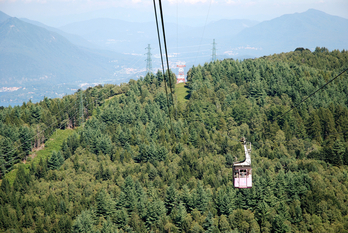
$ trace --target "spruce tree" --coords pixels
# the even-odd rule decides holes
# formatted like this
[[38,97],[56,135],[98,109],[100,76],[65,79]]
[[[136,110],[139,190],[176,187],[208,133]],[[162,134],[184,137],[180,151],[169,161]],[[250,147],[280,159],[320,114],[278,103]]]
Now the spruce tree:
[[176,190],[173,184],[169,186],[166,191],[165,202],[164,201],[167,211],[167,215],[171,215],[170,214],[172,211],[176,204]]
[[308,134],[311,138],[315,140],[320,144],[322,143],[321,130],[320,120],[319,117],[315,111],[313,111],[310,116],[307,123],[307,130]]
[[101,228],[101,233],[118,233],[117,227],[113,224],[110,218],[111,217],[107,217],[107,220],[103,222],[102,229]]
[[332,148],[333,152],[332,155],[334,156],[331,161],[332,161],[332,164],[339,166],[343,165],[344,160],[345,148],[341,140],[339,139],[335,141]]
[[211,212],[209,212],[207,216],[203,225],[203,227],[205,231],[205,233],[213,233],[214,227],[215,229],[213,221],[213,216]]
[[96,199],[96,212],[97,216],[102,216],[106,218],[106,217],[111,215],[113,213],[115,206],[114,202],[108,193],[103,189],[99,192],[99,193]]
[[183,226],[185,219],[187,215],[186,209],[183,203],[182,202],[178,205],[175,218],[175,223],[177,227],[181,230]]
[[203,186],[201,183],[202,182],[198,182],[197,188],[195,194],[195,206],[199,211],[204,212],[206,210],[208,203],[208,198]]
[[91,212],[89,211],[82,211],[81,213],[76,219],[72,227],[72,231],[75,233],[86,233],[88,232],[95,233],[97,232],[95,227],[94,224],[95,221],[94,220]]
[[49,169],[54,170],[56,170],[60,168],[60,167],[64,162],[64,158],[59,150],[58,152],[54,151],[53,151],[51,156],[48,161],[47,165]]

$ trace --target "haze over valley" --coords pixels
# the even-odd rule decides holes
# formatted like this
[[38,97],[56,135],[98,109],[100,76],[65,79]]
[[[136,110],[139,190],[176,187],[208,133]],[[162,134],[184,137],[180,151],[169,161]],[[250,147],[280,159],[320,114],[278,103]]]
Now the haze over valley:
[[[147,22],[131,21],[129,17],[124,17],[124,20],[112,18],[94,18],[65,24],[56,28],[27,18],[14,18],[0,11],[0,64],[1,68],[0,77],[0,103],[4,106],[19,104],[30,99],[34,102],[42,100],[44,96],[52,98],[75,92],[78,89],[99,84],[112,83],[117,84],[146,75],[146,47],[150,44],[151,48],[153,73],[161,68],[157,37],[156,26],[153,20],[146,16]],[[227,58],[240,59],[253,58],[271,54],[292,51],[299,47],[303,47],[314,51],[315,47],[325,47],[331,50],[348,48],[348,19],[327,14],[318,10],[310,9],[304,12],[283,15],[270,20],[260,21],[244,19],[221,19],[207,22],[202,26],[190,21],[186,22],[182,19],[175,21],[175,17],[169,17],[166,28],[169,62],[173,72],[177,73],[176,62],[185,62],[187,69],[192,66],[211,61],[213,38],[216,42],[217,58],[221,60]],[[93,12],[96,17],[102,15],[100,12]],[[111,10],[105,10],[105,15],[110,15]],[[84,17],[71,17],[72,21]]]

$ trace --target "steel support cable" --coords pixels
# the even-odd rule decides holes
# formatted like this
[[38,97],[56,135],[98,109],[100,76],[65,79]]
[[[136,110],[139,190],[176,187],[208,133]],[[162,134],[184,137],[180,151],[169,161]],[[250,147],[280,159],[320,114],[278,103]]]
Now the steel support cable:
[[161,0],[159,0],[160,13],[161,17],[162,30],[163,36],[163,42],[165,49],[166,58],[167,66],[168,75],[169,83],[173,105],[174,105],[173,96],[172,85],[170,71],[168,56],[167,49],[165,33],[164,21]]
[[318,89],[312,93],[307,97],[300,101],[301,102],[297,104],[281,115],[272,121],[272,123],[277,120],[281,118],[291,111],[295,108],[299,107],[298,106],[309,98],[311,97],[320,90],[326,86],[337,78],[341,75],[348,70],[348,68],[344,70],[336,76],[330,80],[325,84]]
[[[163,42],[165,49],[166,58],[167,68],[169,83],[171,95],[171,98],[173,106],[173,112],[175,108],[174,96],[172,88],[173,87],[172,82],[170,69],[168,56],[167,47],[165,32],[164,21],[162,6],[161,0],[159,0],[160,13],[161,17],[162,30],[163,36]],[[171,122],[172,132],[172,133],[174,137],[174,142],[176,138],[174,132],[173,122]],[[171,116],[170,114],[170,118],[171,120]]]
[[[208,11],[204,27],[203,26],[203,31],[199,46],[198,50],[200,50],[201,44],[204,36],[205,30],[207,23],[210,11],[211,5],[211,4],[213,0],[210,0]],[[194,63],[196,62],[197,58],[196,56]],[[197,55],[198,57],[198,54]]]
[[170,115],[170,109],[168,96],[167,85],[165,77],[165,73],[164,68],[163,58],[161,42],[159,30],[158,23],[157,12],[155,0],[153,0],[154,8],[154,10],[156,22],[157,33],[159,45],[160,55],[161,59],[163,76],[165,87],[166,97],[167,101],[167,105]]
[[[161,58],[162,67],[164,83],[165,83],[165,89],[166,93],[167,105],[169,113],[169,119],[172,130],[171,130],[174,137],[175,139],[175,133],[174,135],[173,128],[171,118],[171,112],[169,102],[167,87],[167,83],[166,81],[164,67],[162,49],[160,37],[158,22],[157,13],[157,9],[155,0],[153,0],[155,17],[156,21],[157,34],[158,38],[160,52]],[[164,30],[163,18],[162,17],[162,22],[163,30]],[[166,51],[167,65],[168,63],[168,58],[167,53]],[[161,1],[159,0],[160,4],[160,11],[161,9]],[[168,71],[169,77],[169,82],[170,80],[170,74]],[[165,35],[164,31],[163,31],[163,35]],[[164,38],[164,44],[165,42],[165,36]],[[161,14],[162,16],[162,12],[161,10]],[[169,66],[168,64],[168,68],[169,70]],[[171,81],[170,84],[171,86]],[[165,47],[166,49],[166,46]]]

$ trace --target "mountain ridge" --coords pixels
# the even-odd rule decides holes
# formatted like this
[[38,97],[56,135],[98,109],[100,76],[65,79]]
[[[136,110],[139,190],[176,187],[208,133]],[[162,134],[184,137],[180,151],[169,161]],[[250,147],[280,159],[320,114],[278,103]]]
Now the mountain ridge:
[[115,52],[91,49],[77,46],[73,44],[67,39],[59,34],[23,21],[15,17],[11,17],[0,23],[0,81],[1,85],[0,94],[0,102],[6,105],[12,103],[17,104],[30,99],[35,102],[41,100],[44,96],[53,97],[62,96],[67,93],[71,93],[81,87],[81,85],[94,85],[105,82],[103,80],[111,80],[115,83],[119,82],[118,78],[115,74],[117,67],[128,63],[133,58],[132,56],[119,54]]
[[339,49],[348,48],[348,41],[345,39],[348,35],[348,30],[346,26],[348,23],[348,19],[330,15],[318,10],[310,9],[305,12],[283,15],[274,19],[262,22],[252,27],[244,29],[236,37],[231,39],[230,42],[239,46],[244,45],[259,47],[265,51],[270,53],[274,53],[294,50],[297,47],[305,47],[313,49],[317,46],[322,47],[326,47],[330,49]]
[[48,26],[40,22],[32,20],[25,18],[20,18],[20,20],[46,29],[50,31],[55,32],[59,34],[67,39],[72,43],[78,46],[86,47],[87,48],[98,49],[99,47],[89,42],[83,38],[77,35],[69,33],[67,33],[57,28]]

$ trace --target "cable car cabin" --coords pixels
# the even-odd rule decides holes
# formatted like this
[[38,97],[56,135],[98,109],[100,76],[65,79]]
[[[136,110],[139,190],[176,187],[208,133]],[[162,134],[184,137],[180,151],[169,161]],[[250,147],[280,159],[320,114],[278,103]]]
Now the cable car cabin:
[[249,149],[247,149],[245,138],[242,138],[242,142],[244,147],[245,155],[245,160],[242,162],[237,162],[233,164],[234,183],[234,187],[237,188],[251,188],[252,186],[252,176],[251,159],[250,155],[251,151],[251,143]]

